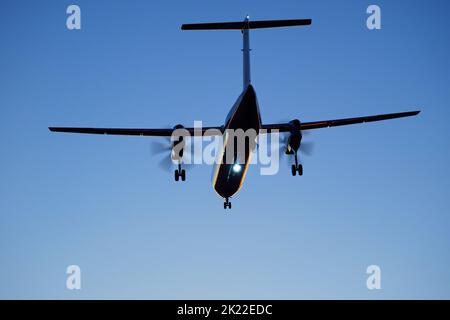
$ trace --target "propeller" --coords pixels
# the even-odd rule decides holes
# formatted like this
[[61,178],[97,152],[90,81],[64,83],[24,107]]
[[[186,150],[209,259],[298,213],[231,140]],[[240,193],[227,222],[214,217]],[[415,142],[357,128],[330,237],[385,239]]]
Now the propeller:
[[151,143],[150,146],[150,152],[152,156],[163,156],[158,163],[158,166],[162,169],[166,171],[171,171],[172,167],[176,166],[175,165],[171,157],[172,148],[172,144],[170,138],[171,137],[166,137],[159,140],[154,139]]
[[[160,161],[158,162],[158,166],[165,171],[172,171],[176,169],[178,162],[172,159],[172,142],[170,137],[163,137],[158,140],[154,139],[150,145],[150,152],[152,156],[161,157]],[[197,153],[195,148],[193,146],[194,142],[189,136],[186,140],[186,144],[183,153],[183,159],[182,163],[183,169],[191,169],[194,165],[194,157]]]
[[[299,151],[304,154],[310,156],[313,154],[315,147],[315,143],[311,141],[302,141],[305,137],[304,133],[302,131],[302,134],[303,138],[301,143],[298,151]],[[285,134],[280,134],[280,140],[279,145],[281,154],[286,155],[285,152],[287,147],[289,135],[289,133]],[[309,134],[310,133],[306,134],[309,135]]]
[[306,155],[310,156],[313,154],[315,146],[315,143],[311,141],[305,141],[307,142],[302,142],[300,146],[299,151],[305,154]]
[[150,151],[152,155],[160,155],[160,154],[169,152],[172,148],[170,138],[165,138],[164,141],[153,140],[151,144],[150,145]]

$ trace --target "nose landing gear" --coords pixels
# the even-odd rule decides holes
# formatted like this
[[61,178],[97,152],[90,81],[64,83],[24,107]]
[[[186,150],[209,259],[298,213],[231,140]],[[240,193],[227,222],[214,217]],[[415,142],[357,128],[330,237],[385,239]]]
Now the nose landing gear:
[[231,201],[230,203],[228,196],[226,199],[225,197],[224,208],[225,209],[231,209]]

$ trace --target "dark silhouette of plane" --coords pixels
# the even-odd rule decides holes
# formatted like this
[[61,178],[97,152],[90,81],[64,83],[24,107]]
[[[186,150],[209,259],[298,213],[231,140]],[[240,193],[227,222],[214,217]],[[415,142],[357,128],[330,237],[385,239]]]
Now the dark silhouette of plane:
[[[420,111],[414,111],[330,120],[307,122],[301,122],[297,119],[285,123],[263,124],[261,120],[258,102],[254,89],[251,83],[250,70],[250,57],[249,30],[254,29],[311,25],[311,19],[250,21],[248,15],[242,22],[230,22],[187,24],[182,25],[181,30],[240,30],[243,36],[243,91],[231,109],[223,125],[215,127],[204,127],[200,129],[202,135],[212,131],[217,135],[224,135],[224,142],[223,153],[219,154],[218,161],[214,171],[213,185],[216,192],[224,199],[224,208],[232,208],[229,200],[241,187],[247,171],[252,147],[248,145],[239,163],[229,163],[224,161],[227,148],[232,141],[227,141],[227,131],[239,129],[246,130],[252,129],[258,132],[264,129],[270,132],[276,131],[288,134],[285,149],[285,153],[293,156],[294,162],[291,167],[293,176],[303,174],[303,167],[299,163],[297,154],[302,145],[302,131],[330,127],[385,120],[418,115]],[[186,128],[181,125],[177,125],[172,128],[157,129],[117,128],[90,128],[68,127],[49,127],[50,131],[57,132],[63,132],[93,134],[152,136],[172,136],[171,155],[172,159],[177,162],[178,167],[175,171],[175,181],[185,180],[186,174],[182,166],[183,151],[185,142],[184,136],[179,136],[174,139],[172,135],[178,129],[183,129],[191,135],[198,134],[198,128]],[[181,146],[181,150],[178,154],[173,153],[174,149]]]

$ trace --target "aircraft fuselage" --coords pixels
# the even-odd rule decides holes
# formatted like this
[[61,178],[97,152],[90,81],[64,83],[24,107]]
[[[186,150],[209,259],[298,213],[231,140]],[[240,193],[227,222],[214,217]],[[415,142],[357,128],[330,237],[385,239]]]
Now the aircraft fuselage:
[[[239,190],[242,185],[246,175],[251,157],[253,146],[252,141],[245,145],[245,150],[244,154],[237,154],[237,148],[236,141],[230,133],[240,129],[245,132],[252,128],[257,134],[261,127],[261,120],[257,98],[253,87],[250,83],[239,97],[228,114],[224,127],[223,144],[222,152],[219,153],[217,163],[214,171],[213,184],[215,191],[222,197],[226,199],[230,198]],[[233,152],[234,160],[233,162],[226,161],[228,152]]]

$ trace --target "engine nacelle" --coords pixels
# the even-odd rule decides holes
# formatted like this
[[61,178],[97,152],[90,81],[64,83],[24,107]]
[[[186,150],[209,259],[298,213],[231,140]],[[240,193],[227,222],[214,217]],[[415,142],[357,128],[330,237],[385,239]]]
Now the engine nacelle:
[[[171,156],[174,161],[176,161],[181,162],[183,155],[186,142],[185,139],[185,132],[183,132],[184,126],[180,124],[177,124],[177,125],[173,127],[174,131],[171,139],[172,141],[172,147]],[[179,130],[180,134],[177,134],[176,130]]]
[[286,149],[285,153],[288,154],[293,154],[297,152],[300,147],[301,142],[302,138],[301,128],[301,124],[300,120],[296,119],[293,120],[289,122],[290,126],[290,134],[287,141]]

